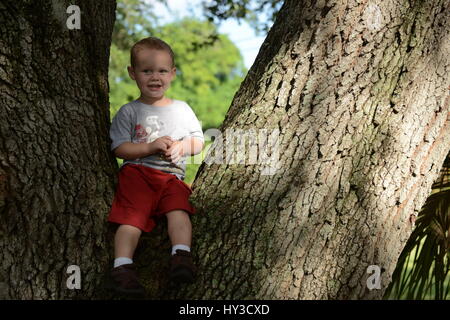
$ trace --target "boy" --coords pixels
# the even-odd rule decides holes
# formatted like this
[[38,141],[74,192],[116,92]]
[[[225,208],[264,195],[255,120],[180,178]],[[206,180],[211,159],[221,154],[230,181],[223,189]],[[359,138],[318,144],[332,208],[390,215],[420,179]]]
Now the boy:
[[140,295],[144,293],[144,289],[138,280],[132,258],[142,232],[149,232],[155,227],[155,219],[165,215],[168,222],[168,232],[172,245],[172,254],[170,272],[170,280],[177,282],[192,282],[196,271],[190,252],[192,228],[189,215],[195,212],[188,199],[192,191],[188,185],[183,182],[185,170],[185,157],[201,152],[204,140],[200,124],[191,108],[183,101],[168,99],[165,94],[176,74],[173,51],[167,43],[153,36],[139,41],[131,48],[131,64],[128,68],[129,76],[135,81],[140,91],[140,98],[122,106],[112,121],[110,132],[112,143],[111,148],[117,157],[124,159],[119,175],[119,181],[108,221],[119,224],[114,240],[115,254],[114,268],[110,274],[117,292]]

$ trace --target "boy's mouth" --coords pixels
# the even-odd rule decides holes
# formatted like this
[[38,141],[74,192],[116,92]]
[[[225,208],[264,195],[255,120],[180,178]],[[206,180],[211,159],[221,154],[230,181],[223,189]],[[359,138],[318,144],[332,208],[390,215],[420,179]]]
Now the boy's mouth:
[[158,89],[162,87],[162,86],[158,84],[152,84],[154,85],[149,85],[147,86],[151,89]]

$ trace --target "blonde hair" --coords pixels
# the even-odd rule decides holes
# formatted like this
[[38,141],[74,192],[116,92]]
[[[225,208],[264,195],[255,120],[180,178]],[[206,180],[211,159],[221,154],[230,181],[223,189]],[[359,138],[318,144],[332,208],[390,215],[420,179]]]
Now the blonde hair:
[[173,68],[175,65],[175,56],[173,51],[169,45],[167,43],[160,39],[155,37],[147,37],[135,43],[132,47],[130,51],[130,58],[131,66],[135,68],[136,60],[136,53],[141,49],[146,48],[150,49],[163,50],[167,52],[168,52],[171,57]]

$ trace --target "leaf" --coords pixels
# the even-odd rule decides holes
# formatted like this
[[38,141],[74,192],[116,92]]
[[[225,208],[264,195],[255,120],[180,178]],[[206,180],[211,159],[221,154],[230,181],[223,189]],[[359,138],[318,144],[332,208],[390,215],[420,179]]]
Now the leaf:
[[450,172],[450,153],[446,159],[439,178],[433,185],[432,191],[421,211],[416,221],[416,226],[400,256],[390,284],[385,293],[385,299],[447,299],[450,295]]

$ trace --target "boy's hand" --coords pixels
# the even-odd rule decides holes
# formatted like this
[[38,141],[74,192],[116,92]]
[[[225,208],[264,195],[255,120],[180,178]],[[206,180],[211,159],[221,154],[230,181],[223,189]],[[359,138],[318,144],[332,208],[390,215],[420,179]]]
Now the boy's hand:
[[162,152],[162,153],[166,152],[170,148],[174,141],[173,141],[171,137],[167,136],[163,136],[156,139],[150,143],[149,144],[150,152],[151,154],[158,153]]
[[183,157],[185,152],[184,151],[184,146],[183,141],[173,141],[172,145],[170,147],[164,154],[168,161],[175,163],[179,161],[181,157]]

